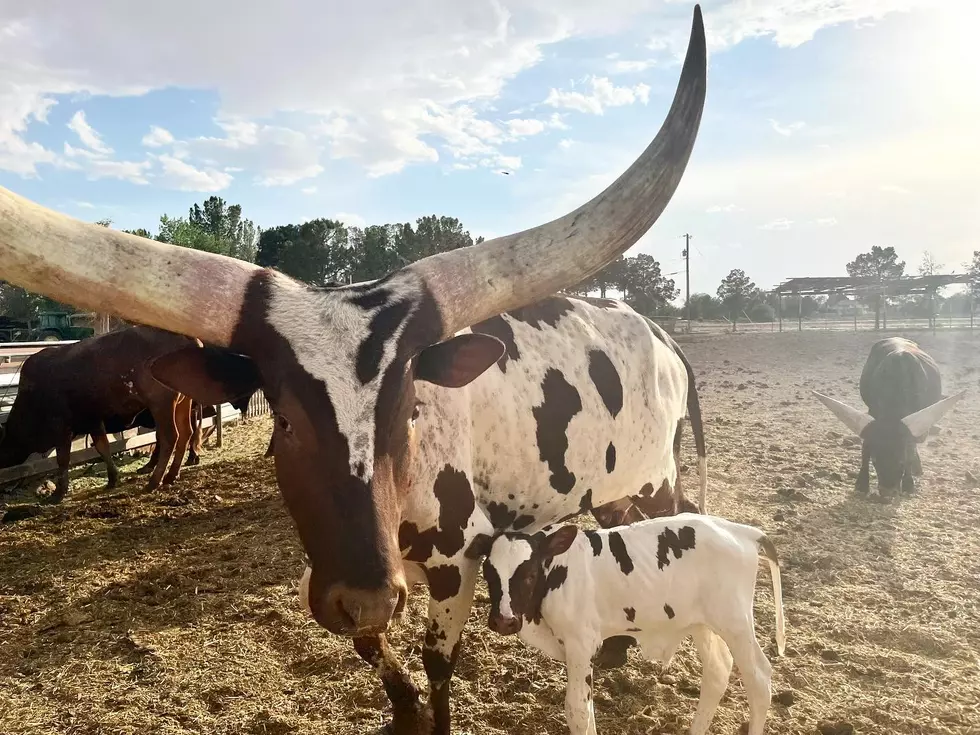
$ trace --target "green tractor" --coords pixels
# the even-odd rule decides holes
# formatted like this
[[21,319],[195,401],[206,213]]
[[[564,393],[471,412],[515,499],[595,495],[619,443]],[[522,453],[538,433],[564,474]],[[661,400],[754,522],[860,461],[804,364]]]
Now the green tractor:
[[76,326],[73,322],[73,315],[66,312],[40,312],[38,318],[38,323],[31,331],[30,341],[60,341],[79,340],[94,336],[95,331],[92,327],[84,326]]
[[72,320],[75,315],[61,311],[47,311],[39,313],[36,323],[9,319],[0,315],[0,342],[70,341],[83,339],[94,336],[95,331],[92,327],[75,325]]

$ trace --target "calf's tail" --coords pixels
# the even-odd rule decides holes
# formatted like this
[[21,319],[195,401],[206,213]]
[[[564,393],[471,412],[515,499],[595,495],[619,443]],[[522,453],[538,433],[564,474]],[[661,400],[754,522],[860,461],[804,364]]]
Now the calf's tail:
[[780,656],[785,655],[785,624],[782,595],[781,577],[777,551],[771,540],[761,532],[757,542],[762,555],[768,560],[772,580],[775,609],[776,637],[777,649]]

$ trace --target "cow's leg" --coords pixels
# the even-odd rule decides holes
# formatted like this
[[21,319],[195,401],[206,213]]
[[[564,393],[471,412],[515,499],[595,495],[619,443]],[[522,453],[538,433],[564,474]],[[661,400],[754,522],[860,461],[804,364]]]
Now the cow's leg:
[[353,639],[353,645],[358,654],[379,673],[384,689],[392,705],[393,721],[381,731],[387,735],[413,735],[428,734],[432,729],[432,721],[431,710],[420,701],[420,694],[402,662],[390,648],[384,635]]
[[118,482],[118,470],[113,461],[107,437],[105,432],[104,425],[100,423],[99,429],[91,434],[94,446],[105,463],[107,470],[107,489],[112,489],[116,487]]
[[60,503],[68,493],[69,489],[69,484],[68,473],[70,461],[72,438],[71,432],[66,432],[66,436],[62,438],[56,448],[56,453],[58,468],[58,473],[56,481],[56,487],[47,500],[52,503]]
[[451,723],[450,692],[451,682],[459,653],[462,632],[472,607],[476,583],[479,572],[479,563],[461,556],[441,564],[431,560],[427,562],[426,575],[431,599],[428,612],[428,627],[423,647],[422,657],[430,688],[430,705],[433,712],[434,724],[432,732],[436,735],[449,735]]
[[154,442],[154,448],[148,461],[144,466],[137,470],[137,474],[140,475],[149,474],[155,467],[159,459],[159,442]]
[[727,688],[733,664],[733,660],[727,645],[722,638],[704,626],[700,626],[691,632],[702,663],[702,679],[697,710],[690,728],[690,735],[704,735],[708,729],[719,704]]
[[923,472],[922,467],[921,460],[919,455],[917,446],[913,446],[912,453],[913,456],[911,465],[912,467],[912,474],[917,477],[921,477]]
[[160,487],[163,474],[167,468],[174,451],[177,435],[174,412],[174,404],[171,403],[154,412],[154,418],[156,425],[156,432],[158,459],[146,487],[147,491],[153,491]]
[[200,455],[202,451],[203,441],[201,425],[202,421],[202,410],[201,405],[193,402],[191,412],[191,422],[193,427],[190,444],[189,443],[187,466],[197,466],[200,462]]
[[[633,502],[638,498],[626,497],[605,504],[591,511],[598,524],[603,528],[610,528],[634,523],[646,518]],[[636,640],[630,636],[613,636],[603,642],[600,650],[596,656],[594,664],[597,669],[604,670],[614,669],[624,666],[628,659],[628,651],[631,646],[636,645]]]
[[566,722],[570,735],[596,735],[596,727],[593,704],[593,674],[591,661],[595,648],[588,645],[587,641],[566,644],[566,673],[567,679],[565,705]]
[[176,403],[174,407],[174,422],[177,435],[172,464],[163,481],[163,485],[171,485],[178,479],[182,463],[193,431],[191,415],[191,399],[183,395]]
[[902,493],[910,494],[915,492],[915,481],[913,475],[912,466],[906,465],[901,484]]
[[866,441],[862,446],[862,454],[861,465],[855,486],[855,492],[862,495],[868,495],[870,488],[870,447]]

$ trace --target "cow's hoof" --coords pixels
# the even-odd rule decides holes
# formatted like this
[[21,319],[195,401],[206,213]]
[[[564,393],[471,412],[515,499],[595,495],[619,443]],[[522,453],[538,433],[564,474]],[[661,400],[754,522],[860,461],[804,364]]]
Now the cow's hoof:
[[410,710],[402,710],[388,723],[374,731],[373,735],[432,735],[434,727],[434,722],[431,709],[426,705],[420,703]]
[[870,484],[868,479],[862,478],[858,478],[854,489],[856,494],[864,496],[868,495],[870,490]]
[[51,505],[60,504],[67,495],[67,491],[59,491],[57,490],[44,497],[43,495],[40,499],[42,503]]
[[118,485],[118,476],[110,476],[107,482],[106,489],[110,490],[115,489]]
[[135,473],[139,475],[144,475],[149,474],[152,470],[154,468],[148,465],[144,465],[143,467],[139,468]]
[[160,485],[159,481],[155,482],[151,480],[152,481],[148,482],[144,488],[144,490],[148,492],[152,492],[159,489]]
[[903,493],[908,494],[913,494],[916,490],[916,485],[914,481],[911,477],[903,478],[901,489]]
[[162,485],[169,486],[175,484],[178,478],[177,476],[172,477],[168,476],[164,478]]

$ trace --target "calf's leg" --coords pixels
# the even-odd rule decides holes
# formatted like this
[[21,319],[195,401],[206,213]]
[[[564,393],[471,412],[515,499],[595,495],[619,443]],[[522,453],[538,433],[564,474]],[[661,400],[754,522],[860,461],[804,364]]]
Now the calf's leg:
[[733,664],[733,659],[727,645],[722,638],[703,625],[691,632],[702,663],[702,678],[698,706],[689,731],[690,735],[705,735],[712,721],[715,712],[727,688]]
[[596,727],[593,703],[593,674],[591,661],[595,648],[578,644],[570,645],[566,643],[566,690],[565,707],[566,721],[570,735],[596,735]]
[[56,452],[58,467],[58,473],[56,481],[56,487],[49,497],[49,502],[54,503],[60,503],[68,492],[69,488],[68,473],[70,461],[72,434],[68,431],[56,448]]
[[142,475],[151,473],[159,460],[159,442],[154,442],[154,448],[148,462],[136,472],[138,475]]
[[749,722],[747,735],[763,735],[764,723],[771,704],[771,665],[760,646],[755,636],[753,622],[749,620],[748,625],[736,633],[725,636],[741,678],[749,707]]

